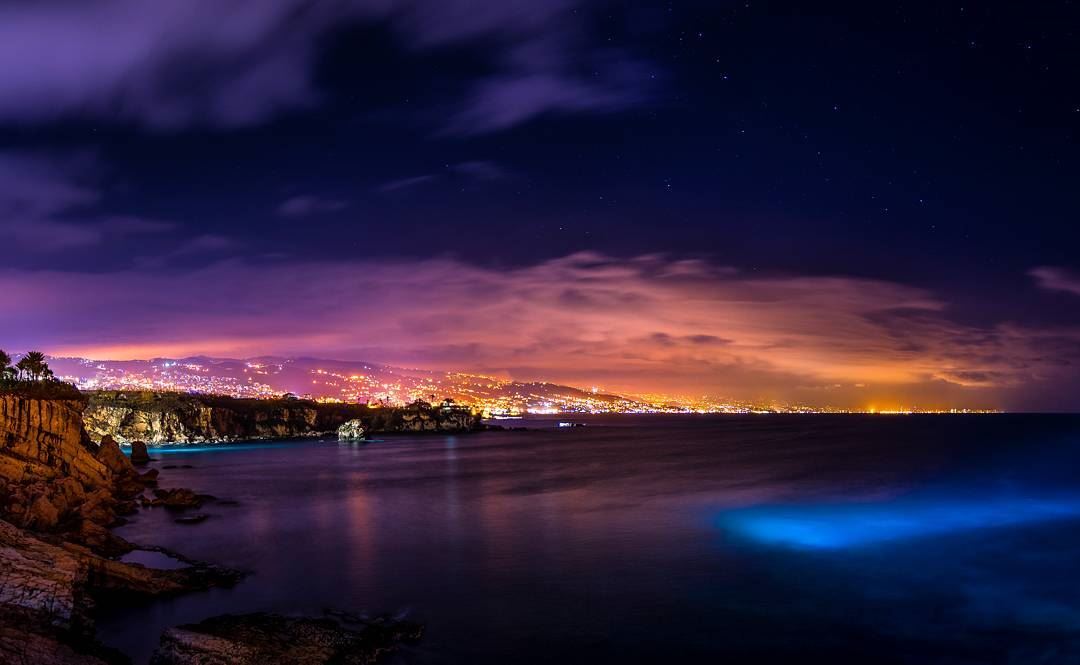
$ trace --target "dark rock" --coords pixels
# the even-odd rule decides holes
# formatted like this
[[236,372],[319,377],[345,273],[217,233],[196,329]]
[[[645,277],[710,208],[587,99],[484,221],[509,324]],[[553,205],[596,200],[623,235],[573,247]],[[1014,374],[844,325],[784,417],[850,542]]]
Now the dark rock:
[[133,498],[142,492],[145,485],[128,457],[122,453],[118,445],[112,436],[107,435],[102,438],[97,454],[98,459],[108,468],[112,475],[114,489],[117,495],[124,498]]
[[37,498],[29,507],[25,515],[25,523],[27,527],[43,531],[49,531],[56,527],[59,521],[60,515],[60,511],[49,500],[47,496],[43,495]]
[[226,615],[208,619],[198,624],[182,626],[166,630],[151,660],[152,665],[260,665],[264,663],[290,663],[296,665],[319,665],[330,663],[345,665],[370,664],[397,648],[400,643],[418,640],[422,634],[423,626],[410,622],[379,620],[349,628],[332,618],[298,618],[259,613],[246,615]]
[[130,460],[122,452],[119,446],[111,435],[105,435],[101,440],[97,454],[97,459],[103,463],[114,475],[123,475],[135,472]]
[[163,505],[167,508],[181,509],[201,507],[206,497],[205,495],[200,495],[187,488],[178,488],[174,489],[158,489],[154,490],[154,495],[161,502],[154,505]]
[[146,445],[143,441],[136,440],[131,442],[131,453],[130,460],[133,465],[144,465],[149,463],[150,459]]
[[[115,512],[119,515],[131,515],[137,512],[137,503],[133,500],[121,500],[116,503],[115,508]],[[116,519],[111,523],[116,524]]]
[[68,633],[55,627],[32,622],[28,624],[24,614],[0,611],[0,663],[63,665],[117,665],[121,663],[130,663],[129,659],[117,652],[107,649],[85,637]]
[[69,542],[53,543],[36,538],[6,522],[0,520],[0,663],[30,663],[80,665],[121,662],[125,659],[94,644],[92,638],[92,597],[101,592],[108,592],[114,597],[129,595],[144,597],[166,595],[233,584],[241,577],[238,572],[185,560],[187,567],[173,570],[160,570],[113,560],[95,554],[86,548]]

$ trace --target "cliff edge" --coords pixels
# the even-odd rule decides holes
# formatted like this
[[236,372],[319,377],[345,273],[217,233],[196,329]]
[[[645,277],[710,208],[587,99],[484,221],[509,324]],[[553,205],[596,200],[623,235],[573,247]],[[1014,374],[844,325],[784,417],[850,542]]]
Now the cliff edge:
[[44,397],[33,391],[8,391],[0,392],[0,663],[87,664],[126,662],[124,657],[101,647],[93,638],[93,609],[95,600],[105,594],[147,596],[178,593],[236,582],[238,573],[195,562],[174,570],[156,570],[114,559],[135,547],[110,533],[107,528],[135,509],[137,497],[156,484],[157,470],[140,474],[107,436],[100,446],[92,443],[84,430],[82,418],[85,400],[67,393],[57,398]]

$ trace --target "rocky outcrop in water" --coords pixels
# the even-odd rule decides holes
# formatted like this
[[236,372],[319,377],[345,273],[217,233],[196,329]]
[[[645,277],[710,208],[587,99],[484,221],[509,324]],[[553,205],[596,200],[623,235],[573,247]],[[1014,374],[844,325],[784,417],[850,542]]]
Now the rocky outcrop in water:
[[365,437],[365,429],[361,420],[357,419],[353,419],[341,425],[337,431],[337,436],[340,441],[346,441],[355,442],[364,441]]
[[246,615],[226,615],[209,619],[198,624],[182,626],[166,630],[151,661],[151,665],[262,665],[268,663],[289,663],[293,665],[322,665],[331,663],[343,665],[366,665],[395,650],[401,642],[417,641],[422,635],[422,626],[411,622],[382,619],[371,621],[356,620],[349,626],[333,618],[298,618],[259,613]]
[[7,522],[0,520],[0,663],[88,663],[111,662],[117,659],[94,643],[92,612],[95,596],[104,593],[138,596],[161,596],[235,583],[239,576],[236,572],[201,564],[194,564],[174,570],[159,570],[100,557],[84,547],[67,542],[52,543],[39,539]]
[[148,464],[151,461],[148,452],[145,442],[140,440],[130,441],[131,450],[130,459],[132,464],[136,466],[140,466]]

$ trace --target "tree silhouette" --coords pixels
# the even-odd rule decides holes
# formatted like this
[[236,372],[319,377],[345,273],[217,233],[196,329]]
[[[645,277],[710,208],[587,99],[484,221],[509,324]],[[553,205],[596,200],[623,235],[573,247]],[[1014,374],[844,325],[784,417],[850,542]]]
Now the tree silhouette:
[[2,350],[0,350],[0,380],[13,380],[16,372],[15,368],[11,366],[11,356]]
[[45,354],[39,351],[30,351],[20,360],[16,366],[21,372],[31,380],[35,381],[53,375],[47,364],[45,358]]

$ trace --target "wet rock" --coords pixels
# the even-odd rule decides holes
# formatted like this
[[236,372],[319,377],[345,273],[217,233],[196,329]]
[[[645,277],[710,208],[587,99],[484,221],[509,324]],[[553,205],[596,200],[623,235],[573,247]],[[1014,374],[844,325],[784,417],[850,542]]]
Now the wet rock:
[[102,440],[97,454],[100,461],[108,468],[112,475],[115,493],[120,497],[131,498],[141,493],[145,486],[141,479],[140,475],[136,470],[127,456],[123,454],[113,437],[106,435]]
[[97,524],[104,525],[110,524],[115,517],[115,508],[116,500],[108,489],[100,489],[88,494],[78,510],[78,514],[83,520]]
[[[138,504],[133,500],[119,500],[115,506],[115,514],[124,516],[131,515],[136,513]],[[111,524],[117,524],[117,520],[115,518]]]
[[116,441],[109,434],[102,438],[97,454],[97,459],[103,463],[114,475],[122,475],[135,472],[130,460],[124,455]]
[[145,442],[139,440],[131,441],[131,453],[130,460],[133,465],[144,465],[149,463],[150,459]]
[[153,504],[175,509],[196,508],[200,508],[207,497],[204,495],[200,495],[189,489],[185,488],[178,488],[174,489],[157,489],[153,491],[157,501]]
[[88,604],[84,592],[88,569],[79,558],[63,549],[29,536],[13,525],[0,520],[0,607],[25,613],[29,617],[47,624],[73,628],[88,624]]
[[52,627],[35,624],[27,626],[24,617],[17,613],[10,615],[0,612],[0,663],[63,665],[114,665],[131,662],[125,656],[94,643],[90,639],[71,635]]
[[400,643],[418,640],[424,630],[420,624],[384,619],[349,627],[332,618],[299,618],[259,613],[246,615],[226,615],[208,619],[198,624],[181,626],[166,630],[151,660],[152,665],[260,665],[264,663],[289,663],[297,665],[320,665],[328,663],[355,665],[374,663],[382,656],[394,651]]

